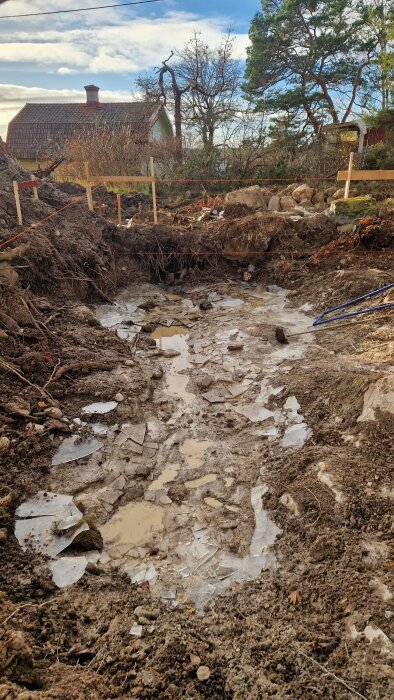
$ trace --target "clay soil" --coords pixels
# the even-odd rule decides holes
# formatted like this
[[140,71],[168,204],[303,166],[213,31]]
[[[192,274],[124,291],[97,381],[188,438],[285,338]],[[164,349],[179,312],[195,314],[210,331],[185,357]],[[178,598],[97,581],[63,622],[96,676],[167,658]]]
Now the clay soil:
[[[393,312],[370,315],[366,323],[317,334],[304,359],[292,361],[283,397],[295,394],[313,435],[301,450],[283,450],[267,440],[251,437],[245,419],[231,423],[213,405],[211,419],[225,440],[239,430],[239,440],[256,440],[254,461],[245,465],[240,452],[240,468],[253,481],[263,463],[268,490],[263,501],[270,517],[282,530],[274,545],[278,566],[252,582],[237,584],[197,613],[192,604],[171,608],[153,600],[148,584],[132,585],[127,575],[92,564],[78,583],[60,590],[54,585],[42,556],[22,551],[13,533],[16,507],[39,490],[51,489],[51,457],[71,427],[48,425],[45,409],[57,406],[68,419],[78,416],[82,405],[124,393],[118,417],[139,423],[153,404],[157,379],[145,334],[138,338],[138,349],[98,323],[91,305],[113,301],[116,291],[147,279],[164,285],[164,289],[198,301],[202,297],[193,288],[203,284],[226,293],[256,283],[290,288],[290,302],[295,308],[309,302],[312,314],[393,281],[394,247],[368,247],[359,242],[341,243],[317,262],[310,261],[314,253],[338,237],[335,225],[323,217],[312,223],[279,221],[267,214],[256,219],[247,211],[238,219],[204,224],[174,223],[165,209],[156,228],[142,215],[131,232],[88,212],[83,201],[8,246],[6,252],[29,242],[12,261],[0,260],[0,438],[4,440],[0,455],[0,700],[52,700],[159,699],[260,700],[267,698],[311,700],[316,698],[386,700],[394,695],[393,608],[393,413],[377,410],[375,420],[357,423],[369,384],[388,376],[394,364]],[[26,194],[27,225],[70,201],[70,193],[47,183],[45,203],[33,204]],[[3,161],[1,242],[21,229],[14,225],[9,179],[15,164]],[[159,607],[157,619],[140,640],[129,636],[138,604]],[[252,280],[244,282],[245,261],[260,242],[266,253],[258,257]],[[211,671],[208,680],[198,680],[193,654]],[[317,476],[323,462],[341,496]],[[227,246],[245,251],[243,256],[226,256]],[[29,415],[18,415],[21,400]],[[274,325],[263,330],[273,339]],[[237,547],[245,547],[241,532]]]

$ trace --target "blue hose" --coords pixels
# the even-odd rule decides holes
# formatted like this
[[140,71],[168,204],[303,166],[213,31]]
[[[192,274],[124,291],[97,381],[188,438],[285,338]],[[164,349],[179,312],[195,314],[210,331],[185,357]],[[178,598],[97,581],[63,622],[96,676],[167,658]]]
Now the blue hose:
[[380,305],[345,314],[340,315],[327,319],[325,317],[334,312],[354,305],[363,300],[373,297],[394,287],[394,283],[392,283],[369,293],[349,301],[325,311],[316,318],[312,325],[317,326],[330,323],[334,321],[352,317],[385,309],[394,307],[394,302]]

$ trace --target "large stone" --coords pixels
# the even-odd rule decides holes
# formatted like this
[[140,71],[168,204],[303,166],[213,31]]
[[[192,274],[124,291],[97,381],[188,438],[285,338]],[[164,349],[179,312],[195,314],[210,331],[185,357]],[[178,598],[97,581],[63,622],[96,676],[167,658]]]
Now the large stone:
[[281,207],[281,200],[279,196],[277,195],[273,195],[270,199],[268,203],[268,210],[271,211],[280,211]]
[[[342,217],[347,217],[351,219],[355,218],[358,219],[366,215],[377,216],[379,211],[379,206],[373,198],[369,196],[362,196],[346,199],[339,199],[331,203],[330,208],[330,213]],[[347,223],[345,220],[340,223]]]
[[255,209],[261,208],[266,209],[266,199],[263,192],[259,186],[256,185],[236,190],[227,193],[225,200],[225,204],[243,204]]
[[312,203],[315,204],[321,203],[325,202],[325,195],[324,191],[316,191],[312,198]]
[[295,201],[299,203],[304,200],[308,200],[310,202],[315,192],[313,188],[306,184],[302,184],[292,191],[292,196]]
[[296,202],[291,196],[286,195],[282,197],[281,198],[280,202],[281,206],[282,211],[292,211],[295,207],[297,203]]

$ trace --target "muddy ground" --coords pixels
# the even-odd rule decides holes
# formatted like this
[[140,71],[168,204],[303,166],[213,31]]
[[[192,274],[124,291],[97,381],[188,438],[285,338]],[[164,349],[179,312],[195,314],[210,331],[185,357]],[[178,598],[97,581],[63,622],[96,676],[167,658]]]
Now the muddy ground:
[[[334,221],[278,222],[270,215],[190,226],[169,221],[167,212],[157,228],[146,222],[135,225],[134,236],[87,212],[82,201],[65,217],[34,230],[30,247],[0,262],[0,346],[1,352],[0,451],[0,699],[16,699],[195,698],[251,700],[263,698],[391,698],[394,689],[393,658],[393,390],[394,331],[392,310],[369,315],[366,322],[293,338],[285,347],[276,342],[275,326],[284,326],[287,333],[305,330],[323,309],[392,282],[393,246],[374,247],[353,239],[311,258],[339,236]],[[72,495],[90,529],[91,539],[77,539],[65,556],[82,557],[91,549],[95,554],[78,581],[61,589],[52,581],[51,560],[15,537],[16,509],[40,490]],[[101,448],[95,454],[66,464],[51,465],[64,438],[76,433],[83,444],[99,421]],[[27,218],[34,222],[70,195],[49,184],[51,203],[34,205],[26,199]],[[125,452],[121,438],[124,424],[147,426],[141,449]],[[12,222],[12,202],[5,188],[1,241],[20,230]],[[113,410],[98,416],[82,414],[85,405],[116,400]],[[134,505],[141,507],[147,531],[135,539]],[[208,550],[198,564],[190,557],[201,532]],[[29,240],[23,236],[6,247],[9,252]],[[160,477],[169,467],[173,471],[167,483]],[[248,262],[257,268],[245,280]],[[154,508],[160,526],[151,525]],[[131,582],[138,570],[140,583]]]

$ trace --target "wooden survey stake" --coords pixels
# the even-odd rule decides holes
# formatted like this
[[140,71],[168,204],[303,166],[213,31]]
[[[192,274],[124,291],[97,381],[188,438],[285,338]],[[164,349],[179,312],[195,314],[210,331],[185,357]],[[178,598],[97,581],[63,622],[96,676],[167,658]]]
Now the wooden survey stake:
[[350,185],[352,177],[353,166],[354,158],[354,154],[355,153],[351,152],[349,158],[349,162],[347,175],[344,198],[346,201],[349,197],[350,191]]
[[92,192],[92,188],[90,183],[89,168],[88,164],[86,161],[84,164],[85,168],[86,186],[86,191],[88,207],[90,211],[94,211],[94,206]]
[[36,179],[34,175],[31,175],[31,179],[33,184],[32,190],[33,188],[33,198],[36,200],[40,199],[39,198],[38,196],[37,183]]
[[118,220],[119,227],[121,225],[122,221],[121,202],[121,195],[119,194],[116,195],[117,202]]
[[22,218],[22,214],[20,202],[18,183],[17,181],[13,181],[13,186],[15,199],[17,214],[18,225],[22,225],[23,221]]
[[37,183],[38,185],[36,178],[32,175],[30,181],[25,181],[21,182],[13,181],[13,187],[16,206],[18,224],[22,225],[23,222],[21,206],[19,192],[21,190],[33,190],[33,197],[36,201],[40,198],[38,196]]
[[150,175],[152,179],[152,195],[153,209],[153,213],[154,223],[157,224],[158,222],[157,213],[156,190],[155,176],[154,165],[154,161],[153,157],[150,157]]

